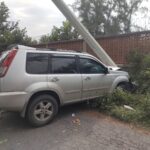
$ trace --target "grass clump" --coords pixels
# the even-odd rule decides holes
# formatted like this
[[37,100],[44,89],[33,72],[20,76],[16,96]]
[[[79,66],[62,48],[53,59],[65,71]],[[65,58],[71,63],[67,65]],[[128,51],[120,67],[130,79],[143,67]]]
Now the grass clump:
[[[132,123],[139,124],[149,127],[150,127],[150,94],[138,94],[126,92],[122,90],[116,90],[113,94],[109,95],[106,95],[98,99],[95,106],[100,110],[98,111],[104,112],[121,120]],[[124,106],[128,106],[132,108],[132,109],[127,108]]]

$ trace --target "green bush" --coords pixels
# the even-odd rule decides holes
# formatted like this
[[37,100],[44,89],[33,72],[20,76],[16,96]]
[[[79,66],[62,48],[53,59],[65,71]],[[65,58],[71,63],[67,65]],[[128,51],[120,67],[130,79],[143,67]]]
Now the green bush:
[[137,122],[141,115],[141,112],[138,110],[132,111],[134,110],[128,110],[123,107],[124,106],[117,107],[118,106],[114,107],[111,111],[111,115],[112,115],[121,120],[128,122],[133,122],[133,123]]
[[136,82],[138,86],[137,92],[140,93],[150,93],[150,85],[149,87],[150,83],[150,54],[145,54],[140,51],[133,51],[128,55],[127,59],[129,66],[128,71],[132,80]]
[[106,95],[102,96],[99,100],[98,98],[97,104],[101,110],[105,110],[106,111],[115,106],[130,105],[132,107],[136,105],[138,105],[139,101],[138,103],[137,99],[141,99],[144,97],[141,95],[134,94],[127,92],[126,92],[122,90],[115,90],[117,91],[113,91],[115,92],[109,95]]
[[[138,123],[149,126],[150,128],[150,94],[145,95],[143,94],[135,94],[129,93],[121,90],[117,90],[111,95],[106,95],[100,98],[96,101],[97,103],[96,107],[100,110],[98,111],[104,112],[121,120],[134,123]],[[132,110],[125,108],[125,105],[129,106],[133,108],[133,110]]]

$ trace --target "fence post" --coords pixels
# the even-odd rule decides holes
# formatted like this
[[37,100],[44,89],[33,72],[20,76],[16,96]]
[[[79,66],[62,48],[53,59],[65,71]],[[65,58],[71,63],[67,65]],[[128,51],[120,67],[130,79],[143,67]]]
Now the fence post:
[[85,41],[83,39],[83,52],[87,52],[87,45]]

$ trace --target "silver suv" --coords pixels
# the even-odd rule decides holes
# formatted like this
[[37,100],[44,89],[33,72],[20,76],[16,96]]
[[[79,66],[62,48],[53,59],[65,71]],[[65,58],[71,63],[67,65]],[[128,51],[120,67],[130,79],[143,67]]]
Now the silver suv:
[[129,82],[129,77],[127,72],[119,71],[111,69],[105,65],[92,55],[81,53],[62,51],[55,51],[43,49],[38,49],[29,47],[21,46],[15,46],[6,51],[5,51],[0,54],[0,108],[9,111],[14,111],[19,112],[21,116],[26,117],[31,125],[36,126],[41,126],[46,124],[50,122],[54,117],[57,113],[60,106],[67,104],[73,103],[86,100],[93,99],[100,96],[105,93],[111,93],[116,87],[124,85]]

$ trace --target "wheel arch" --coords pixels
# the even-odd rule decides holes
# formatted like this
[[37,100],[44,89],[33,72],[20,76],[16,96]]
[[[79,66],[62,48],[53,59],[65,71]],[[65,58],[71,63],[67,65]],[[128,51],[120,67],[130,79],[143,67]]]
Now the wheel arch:
[[53,96],[56,100],[58,104],[58,107],[60,107],[61,103],[60,97],[55,91],[47,90],[42,90],[44,91],[39,91],[32,94],[29,99],[22,112],[21,111],[21,116],[24,117],[26,116],[27,111],[28,107],[35,97],[38,97],[40,95],[44,95],[45,94]]
[[119,82],[116,86],[117,87],[123,84],[125,84],[129,82],[127,81],[123,81]]
[[116,87],[122,84],[125,84],[129,82],[129,79],[126,77],[118,77],[118,79],[117,77],[115,81],[114,81],[110,90],[110,93],[112,93]]

